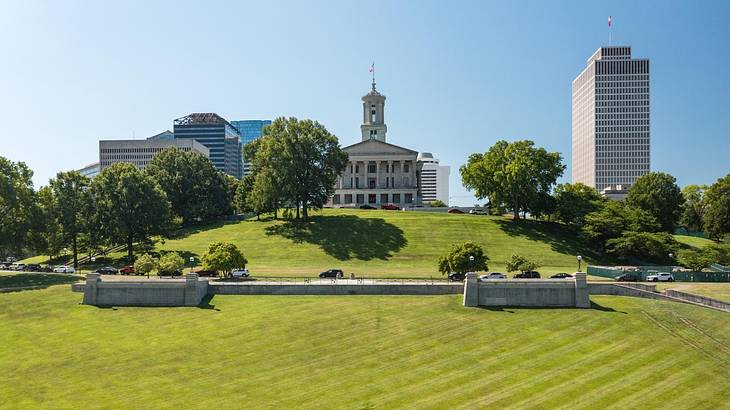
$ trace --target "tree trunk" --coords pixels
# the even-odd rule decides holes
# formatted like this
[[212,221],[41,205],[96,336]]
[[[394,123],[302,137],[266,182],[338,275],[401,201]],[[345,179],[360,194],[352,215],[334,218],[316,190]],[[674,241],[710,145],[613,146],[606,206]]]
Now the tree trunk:
[[278,207],[274,207],[274,219],[277,220],[278,218]]
[[129,234],[127,240],[127,249],[128,253],[127,258],[128,256],[129,263],[133,263],[133,238],[132,234]]
[[519,209],[517,206],[513,206],[513,220],[518,221],[516,220],[520,220]]
[[300,204],[298,200],[297,199],[295,206],[296,204],[296,220],[299,220],[300,216]]
[[302,215],[304,220],[307,220],[308,216],[308,208],[307,203],[308,202],[304,201],[302,203]]
[[77,236],[75,235],[74,234],[72,242],[73,256],[74,269],[78,269],[78,255],[77,240]]

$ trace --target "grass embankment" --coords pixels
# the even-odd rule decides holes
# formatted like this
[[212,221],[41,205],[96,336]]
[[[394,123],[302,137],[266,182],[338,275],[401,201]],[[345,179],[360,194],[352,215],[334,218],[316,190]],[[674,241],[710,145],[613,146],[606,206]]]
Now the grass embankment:
[[207,308],[128,308],[102,309],[78,304],[82,295],[71,293],[66,285],[44,289],[0,294],[0,364],[2,404],[14,408],[82,408],[90,406],[102,408],[294,408],[447,408],[451,407],[576,408],[629,408],[634,407],[712,409],[727,407],[730,394],[730,330],[726,313],[677,303],[620,297],[593,297],[596,309],[510,309],[498,310],[463,308],[459,296],[410,297],[330,296],[215,296]]
[[663,290],[670,289],[699,295],[712,298],[730,303],[730,283],[687,283],[675,282],[673,283],[662,283],[657,285],[657,290]]
[[683,235],[674,235],[675,239],[681,244],[686,245],[693,248],[701,249],[711,244],[716,243],[709,239],[691,236]]

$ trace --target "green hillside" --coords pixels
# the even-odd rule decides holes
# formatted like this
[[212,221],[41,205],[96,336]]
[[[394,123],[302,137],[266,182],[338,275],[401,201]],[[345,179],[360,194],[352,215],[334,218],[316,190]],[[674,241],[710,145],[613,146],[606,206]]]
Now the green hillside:
[[594,309],[463,309],[460,296],[407,297],[391,296],[215,296],[205,308],[98,308],[79,304],[81,297],[64,286],[0,294],[0,374],[4,375],[0,388],[0,407],[25,408],[429,408],[635,408],[710,409],[727,408],[730,391],[730,333],[726,313],[683,304],[622,297],[593,297]]
[[574,234],[558,224],[527,221],[516,223],[504,218],[479,215],[456,215],[443,213],[366,210],[333,210],[316,213],[308,223],[301,224],[279,221],[258,221],[254,219],[229,223],[192,232],[179,239],[165,241],[159,248],[179,251],[201,256],[212,241],[230,241],[241,247],[250,262],[248,268],[256,275],[275,275],[284,276],[311,275],[329,268],[341,268],[347,273],[353,272],[364,276],[419,277],[438,276],[435,260],[454,243],[470,240],[484,246],[491,260],[489,264],[491,270],[504,270],[504,263],[514,253],[524,254],[541,262],[544,272],[573,271],[577,269],[576,255],[583,253]]

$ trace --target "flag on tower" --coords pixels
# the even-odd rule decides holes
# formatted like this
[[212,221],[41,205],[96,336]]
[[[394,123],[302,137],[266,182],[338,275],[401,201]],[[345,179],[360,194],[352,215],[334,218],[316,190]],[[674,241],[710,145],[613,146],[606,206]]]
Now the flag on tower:
[[610,28],[612,24],[612,17],[610,16],[608,16],[608,27]]
[[373,63],[370,68],[369,71],[369,72],[373,73],[375,69],[374,67],[374,63]]

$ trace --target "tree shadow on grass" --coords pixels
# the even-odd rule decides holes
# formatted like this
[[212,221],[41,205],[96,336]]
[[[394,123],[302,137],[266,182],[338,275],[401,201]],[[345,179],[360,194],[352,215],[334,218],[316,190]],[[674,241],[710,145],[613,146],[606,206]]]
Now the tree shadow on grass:
[[[518,306],[477,306],[480,309],[498,312],[513,313],[517,310],[523,311],[540,310],[568,310],[579,309],[571,306],[561,307],[554,306],[552,307],[548,306],[542,307]],[[612,308],[601,305],[591,301],[591,305],[590,310],[594,310],[604,312],[628,314],[626,313],[628,312],[618,311]]]
[[305,222],[290,221],[280,224],[267,227],[266,234],[282,236],[296,243],[308,243],[317,245],[327,254],[341,261],[353,259],[364,260],[380,259],[385,260],[404,247],[407,243],[402,230],[396,226],[378,218],[362,218],[352,215],[339,215],[335,216],[314,216]]
[[580,238],[580,234],[578,231],[566,226],[555,222],[551,222],[524,220],[519,221],[507,220],[498,220],[497,223],[502,231],[508,235],[514,237],[523,237],[533,241],[542,242],[550,245],[553,251],[565,254],[574,255],[582,255],[590,257],[594,259],[602,259],[602,257],[591,250],[586,246]]
[[0,276],[0,292],[13,292],[27,290],[43,289],[52,286],[57,285],[74,283],[83,279],[82,277],[73,275],[58,274],[30,273],[20,273],[14,275],[4,276]]

